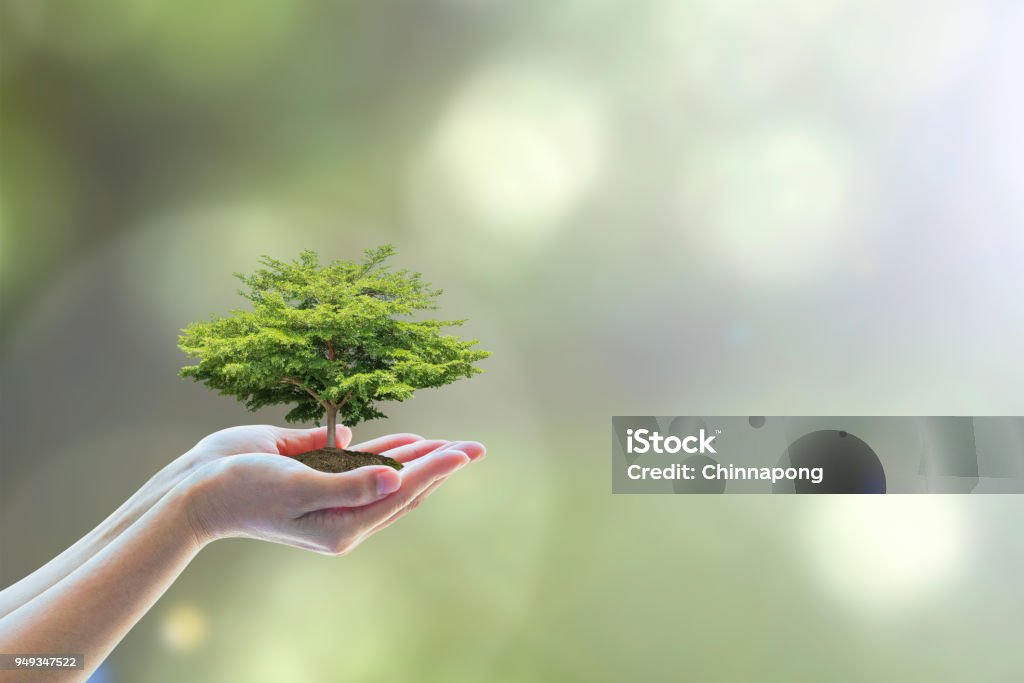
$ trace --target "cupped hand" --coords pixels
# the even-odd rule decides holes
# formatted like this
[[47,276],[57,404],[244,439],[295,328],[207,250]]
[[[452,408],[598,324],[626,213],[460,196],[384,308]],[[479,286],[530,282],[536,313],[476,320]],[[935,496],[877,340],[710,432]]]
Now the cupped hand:
[[[384,454],[406,465],[400,472],[385,466],[371,466],[333,475],[314,470],[288,456],[325,446],[325,430],[282,430],[271,426],[265,434],[254,428],[235,428],[250,431],[236,434],[231,429],[212,435],[198,444],[209,452],[231,453],[231,457],[215,457],[189,477],[189,516],[200,544],[224,537],[251,537],[335,555],[343,555],[414,508],[454,472],[485,454],[481,443],[429,440],[410,434],[390,435],[351,447],[357,450]],[[243,453],[235,449],[243,444],[260,446],[264,451]],[[338,433],[339,445],[347,444],[351,433]]]
[[[227,428],[206,436],[183,456],[194,469],[221,457],[247,453],[260,453],[293,455],[326,446],[327,427],[312,429],[291,429],[268,425],[248,425]],[[351,441],[352,433],[348,427],[338,425],[336,429],[337,448],[346,448]],[[423,438],[412,434],[391,435],[394,445],[401,445]]]
[[[171,463],[157,476],[172,486],[204,466],[224,457],[250,453],[261,453],[285,455],[293,455],[325,447],[327,440],[327,428],[299,429],[286,428],[270,425],[247,425],[227,428],[204,437],[195,446]],[[416,434],[394,434],[387,437],[388,441],[384,448],[391,448],[423,439]],[[336,443],[338,448],[347,448],[352,438],[352,431],[347,427],[338,424],[336,428]]]

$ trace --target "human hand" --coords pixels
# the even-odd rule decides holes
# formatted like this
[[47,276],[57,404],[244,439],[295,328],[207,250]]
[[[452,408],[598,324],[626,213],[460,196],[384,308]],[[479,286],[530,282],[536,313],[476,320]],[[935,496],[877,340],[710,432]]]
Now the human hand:
[[[12,586],[0,591],[0,619],[51,588],[116,540],[168,494],[201,468],[224,458],[246,453],[259,453],[292,455],[326,446],[326,429],[289,429],[266,425],[231,427],[207,436],[187,452],[171,462],[154,475],[122,505],[83,538],[39,569]],[[420,440],[419,436],[411,434],[398,434],[388,437],[382,448],[393,448]],[[347,427],[337,426],[336,436],[339,447],[346,447],[351,439],[351,432]]]
[[[234,428],[213,434],[159,473],[91,533],[42,568],[6,590],[0,597],[0,650],[11,652],[62,651],[70,641],[95,667],[169,587],[204,544],[219,537],[242,536],[274,541],[329,554],[342,554],[407,513],[457,469],[485,454],[481,444],[427,440],[412,434],[391,435],[351,447],[387,455],[407,465],[399,472],[387,467],[367,467],[336,475],[316,471],[289,457],[326,445],[326,430],[294,430],[261,426]],[[337,434],[339,444],[347,446],[352,434],[342,427]],[[90,674],[89,670],[73,672],[76,679]]]
[[199,544],[226,537],[256,538],[335,555],[347,553],[372,534],[388,526],[415,507],[455,471],[486,453],[481,443],[428,440],[409,434],[391,435],[352,447],[367,452],[384,454],[406,465],[400,472],[384,466],[372,466],[338,474],[320,473],[287,456],[323,446],[326,437],[323,430],[281,430],[268,426],[270,432],[208,437],[209,452],[227,452],[240,443],[261,443],[268,450],[273,442],[275,450],[261,453],[238,453],[214,458],[186,480],[189,514]]
[[[181,457],[192,471],[219,458],[232,455],[248,453],[260,453],[294,455],[326,446],[326,427],[311,429],[293,429],[267,425],[246,425],[222,429],[203,438],[191,449]],[[337,448],[346,448],[350,442],[353,432],[347,427],[338,424],[336,430]],[[423,438],[413,434],[391,434],[390,448]]]

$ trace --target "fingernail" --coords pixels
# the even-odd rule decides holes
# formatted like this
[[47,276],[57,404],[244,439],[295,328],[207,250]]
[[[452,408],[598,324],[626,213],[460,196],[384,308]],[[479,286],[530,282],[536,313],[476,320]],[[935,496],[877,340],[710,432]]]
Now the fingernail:
[[389,472],[382,472],[378,474],[376,479],[377,485],[377,490],[379,495],[384,495],[392,493],[400,489],[401,481],[400,477],[395,471]]

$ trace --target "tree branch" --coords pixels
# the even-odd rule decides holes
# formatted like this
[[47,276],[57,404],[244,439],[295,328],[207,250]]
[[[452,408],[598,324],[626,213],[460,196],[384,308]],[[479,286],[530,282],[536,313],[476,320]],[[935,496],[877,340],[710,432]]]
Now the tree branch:
[[308,394],[321,405],[326,409],[332,407],[331,403],[325,400],[315,392],[301,382],[293,378],[287,377],[282,379],[282,383],[293,385],[300,388]]

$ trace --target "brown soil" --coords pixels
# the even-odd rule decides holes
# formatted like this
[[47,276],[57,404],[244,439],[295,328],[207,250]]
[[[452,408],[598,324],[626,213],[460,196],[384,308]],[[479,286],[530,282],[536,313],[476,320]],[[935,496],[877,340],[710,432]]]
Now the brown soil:
[[296,455],[295,459],[314,469],[330,473],[338,473],[353,470],[360,467],[372,465],[387,465],[399,471],[404,466],[399,462],[386,456],[370,453],[333,448],[323,448]]

